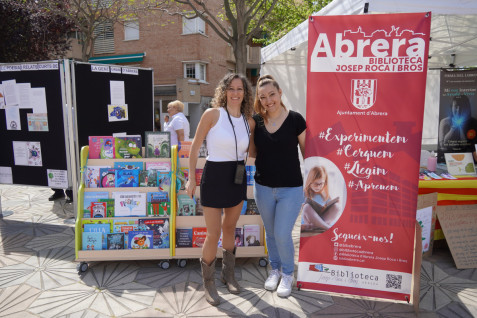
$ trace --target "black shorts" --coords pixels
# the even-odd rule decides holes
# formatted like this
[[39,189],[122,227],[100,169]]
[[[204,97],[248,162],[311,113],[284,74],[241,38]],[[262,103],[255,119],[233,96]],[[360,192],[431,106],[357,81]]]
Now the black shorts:
[[200,186],[200,196],[202,206],[216,208],[225,208],[234,207],[244,200],[246,200],[247,190],[246,173],[244,172],[242,185],[234,184],[235,171],[237,165],[237,161],[223,162],[206,161],[203,171]]

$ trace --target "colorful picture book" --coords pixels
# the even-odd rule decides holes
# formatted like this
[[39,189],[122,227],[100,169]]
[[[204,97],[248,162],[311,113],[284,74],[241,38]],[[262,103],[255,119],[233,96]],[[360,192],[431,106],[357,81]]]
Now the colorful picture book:
[[170,248],[169,233],[169,218],[148,218],[146,219],[139,219],[138,224],[138,229],[141,231],[153,231],[153,247],[151,247],[155,249],[166,248]]
[[191,141],[179,141],[178,144],[178,157],[181,158],[189,158],[190,151],[192,143]]
[[146,216],[146,193],[134,192],[113,192],[112,194],[115,201],[115,205],[114,212],[116,217],[121,216],[129,217],[130,216]]
[[89,159],[113,159],[115,156],[115,146],[114,137],[110,136],[89,136],[89,153],[88,155]]
[[102,249],[106,249],[107,247],[106,234],[111,232],[110,231],[110,224],[85,224],[83,233],[88,232],[98,232],[102,234]]
[[109,166],[86,166],[84,173],[85,187],[90,188],[95,188],[100,187],[100,169],[103,168],[112,168]]
[[105,202],[106,204],[106,217],[114,217],[114,199],[99,199],[98,202]]
[[153,231],[129,231],[128,234],[128,248],[131,249],[148,249],[152,248],[153,242]]
[[170,147],[171,149],[170,142],[170,132],[166,131],[165,132],[161,132],[145,131],[145,152],[146,150],[145,158],[170,158],[171,156]]
[[181,247],[192,247],[192,228],[179,228],[177,229],[176,230],[176,247],[180,248]]
[[93,218],[102,218],[106,217],[107,211],[107,203],[105,202],[92,202],[90,207],[91,213],[90,217]]
[[108,199],[109,197],[109,193],[107,192],[84,192],[83,209],[83,217],[85,218],[89,218],[91,214],[91,203],[94,202],[99,202],[99,199]]
[[199,156],[197,157],[202,158],[206,158],[208,154],[206,143],[206,140],[204,140],[199,150]]
[[160,192],[147,192],[147,216],[170,216],[170,205],[169,196],[167,192],[158,191]]
[[257,224],[248,224],[243,226],[243,232],[244,246],[261,246],[260,242],[261,238],[260,233],[260,226]]
[[182,194],[177,196],[178,204],[177,211],[177,215],[180,216],[190,216],[195,215],[196,210],[195,209],[196,205],[194,200],[187,195],[186,194]]
[[203,172],[203,169],[196,169],[195,178],[196,176],[196,184],[199,185],[200,185],[201,180]]
[[241,213],[239,214],[244,215],[246,214],[247,206],[247,201],[245,200],[244,199],[241,211]]
[[124,248],[127,249],[128,247],[128,235],[129,231],[134,231],[138,229],[138,219],[120,219],[118,220],[113,220],[112,223],[113,232],[116,233],[124,233],[125,239]]
[[235,233],[235,240],[234,244],[236,247],[240,247],[244,246],[243,228],[236,228]]
[[192,247],[202,247],[205,241],[206,236],[207,232],[207,228],[205,227],[194,227],[192,230]]
[[255,181],[254,179],[255,171],[256,173],[256,168],[253,164],[253,166],[249,165],[246,165],[246,171],[247,185],[253,186]]
[[146,170],[150,170],[154,169],[155,170],[167,172],[171,171],[171,162],[146,162],[145,165]]
[[157,171],[157,186],[161,192],[162,191],[169,193],[171,188],[171,172],[159,171]]
[[125,234],[123,233],[108,233],[107,236],[107,249],[110,250],[124,249],[125,247]]
[[139,170],[135,169],[130,170],[122,169],[117,169],[115,172],[115,186],[118,187],[139,187]]
[[100,232],[83,232],[82,235],[82,250],[102,250],[102,235],[104,235]]
[[100,168],[100,180],[99,185],[104,188],[109,187],[115,187],[115,179],[116,181],[115,173],[116,169],[112,168]]
[[115,137],[115,159],[121,159],[142,158],[141,152],[142,148],[142,137],[139,135],[132,135],[126,136]]
[[144,166],[143,162],[132,161],[128,161],[126,162],[114,162],[114,168],[116,169],[135,170],[143,170]]
[[202,216],[203,214],[203,206],[201,204],[201,199],[199,197],[195,197],[196,203],[196,216]]
[[96,219],[92,218],[85,218],[87,219],[82,219],[82,231],[84,231],[84,226],[87,224],[106,224],[109,226],[110,232],[113,232],[112,221],[111,219],[107,219],[97,218]]

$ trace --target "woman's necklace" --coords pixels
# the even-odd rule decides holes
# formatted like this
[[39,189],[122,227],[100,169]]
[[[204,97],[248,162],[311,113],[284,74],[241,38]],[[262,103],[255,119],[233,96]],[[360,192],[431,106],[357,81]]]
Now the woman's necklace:
[[271,123],[273,127],[276,127],[277,123],[280,119],[281,118],[284,111],[282,107],[281,109],[281,112],[277,117],[275,120],[272,120],[270,116],[269,117],[268,119]]

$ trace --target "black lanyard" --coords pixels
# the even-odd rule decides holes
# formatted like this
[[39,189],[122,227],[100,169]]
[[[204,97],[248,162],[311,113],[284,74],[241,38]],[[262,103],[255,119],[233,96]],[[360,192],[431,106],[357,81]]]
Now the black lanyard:
[[[233,131],[235,139],[236,153],[236,157],[238,162],[238,148],[237,139],[233,123],[232,122],[231,117],[228,111],[227,107],[225,107],[225,109],[227,113],[229,121],[231,124]],[[247,132],[247,133],[249,137],[249,142],[247,147],[247,151],[245,160],[245,164],[246,164],[248,157],[248,151],[250,143],[250,128],[248,123],[242,113],[241,112],[241,117],[243,118]]]

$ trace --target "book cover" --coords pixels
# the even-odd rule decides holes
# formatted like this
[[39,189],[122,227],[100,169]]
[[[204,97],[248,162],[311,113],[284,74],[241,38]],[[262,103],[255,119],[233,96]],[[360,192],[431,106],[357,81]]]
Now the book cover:
[[89,150],[88,159],[113,159],[115,156],[115,148],[114,137],[110,136],[89,136]]
[[170,172],[171,170],[171,162],[145,162],[146,170],[150,170],[152,169],[165,172]]
[[137,230],[138,223],[138,219],[113,219],[112,222],[111,227],[112,225],[112,232],[116,233],[117,232],[123,232],[122,229],[123,226],[130,226],[131,228],[131,230]]
[[157,179],[158,171],[154,169],[148,169],[150,170],[146,170],[147,176],[147,187],[157,187]]
[[258,215],[260,214],[258,208],[254,199],[248,199],[247,202],[246,206],[246,210],[245,214],[248,215]]
[[176,230],[176,247],[180,248],[181,247],[192,247],[192,228],[179,228],[177,229]]
[[177,196],[178,204],[177,211],[177,215],[180,216],[189,216],[197,214],[195,213],[195,208],[196,204],[195,204],[194,200],[187,195],[186,194],[182,194]]
[[204,243],[206,236],[207,232],[207,228],[205,227],[194,227],[192,230],[193,234],[192,235],[192,247],[202,247]]
[[203,207],[201,203],[201,198],[197,197],[195,197],[196,205],[196,216],[202,216],[203,214]]
[[190,150],[192,143],[191,141],[179,141],[178,144],[178,157],[181,158],[189,158]]
[[134,170],[143,170],[144,168],[144,163],[142,162],[132,161],[129,161],[125,162],[114,162],[114,167],[115,169]]
[[100,168],[100,180],[99,185],[104,188],[109,187],[115,187],[115,182],[116,178],[115,177],[115,173],[116,169],[112,168]]
[[115,172],[115,186],[118,187],[138,187],[139,185],[139,170],[131,170],[117,169]]
[[255,181],[254,182],[254,177],[256,170],[256,169],[255,165],[246,165],[246,173],[247,185],[253,186]]
[[150,173],[146,170],[143,170],[139,172],[139,187],[148,187],[148,173]]
[[126,136],[115,137],[115,157],[118,159],[142,158],[141,152],[142,148],[142,139],[141,135],[132,135]]
[[236,228],[235,233],[235,240],[234,244],[236,247],[240,247],[244,246],[243,232],[243,228]]
[[137,192],[113,192],[112,194],[115,201],[115,217],[122,216],[128,217],[133,216],[146,216],[146,194]]
[[160,132],[146,131],[145,134],[145,147],[146,153],[145,158],[170,158],[171,156],[170,147],[171,149],[170,142],[170,138],[171,139],[169,131]]
[[153,247],[151,247],[155,249],[166,248],[170,248],[169,231],[169,218],[148,218],[146,219],[139,219],[138,224],[138,230],[143,231],[153,231]]
[[199,156],[197,157],[202,158],[206,158],[208,156],[207,145],[206,140],[204,140],[199,150]]
[[244,200],[243,203],[241,211],[241,213],[239,214],[244,215],[246,214],[247,206],[247,200]]
[[257,224],[249,224],[243,226],[243,230],[244,246],[261,246],[260,242],[261,238],[260,233],[260,226]]
[[148,192],[147,195],[147,202],[156,203],[165,202],[169,201],[169,196],[167,192],[157,191],[155,192]]
[[105,202],[91,202],[90,212],[91,211],[90,217],[93,218],[102,218],[106,217],[107,205],[107,203]]
[[153,231],[129,231],[128,234],[128,248],[131,249],[148,249],[152,248],[153,240]]
[[82,235],[82,250],[102,250],[102,233],[100,232],[83,232]]
[[203,172],[203,169],[196,169],[195,178],[196,176],[196,184],[199,185],[200,185],[201,180]]
[[88,188],[96,188],[100,187],[100,169],[103,168],[112,168],[109,166],[87,166],[85,169],[84,173],[85,187]]
[[107,233],[110,233],[110,224],[85,224],[84,227],[84,232],[97,232],[102,233],[102,249],[107,249],[107,245],[106,236]]
[[154,217],[169,216],[171,207],[169,201],[166,202],[154,203],[147,202],[147,216],[152,217]]
[[110,232],[113,232],[112,221],[111,219],[106,219],[96,218],[98,219],[86,218],[88,219],[83,219],[81,220],[82,226],[82,231],[84,231],[84,226],[87,224],[106,224],[109,226]]
[[219,238],[218,244],[218,248],[222,248],[223,235],[223,231],[221,231],[221,234]]
[[91,202],[99,202],[99,199],[108,199],[109,197],[109,193],[107,192],[84,192],[83,209],[83,218],[89,218],[91,214]]
[[125,234],[123,233],[108,233],[106,238],[107,240],[107,249],[110,250],[124,249],[125,247]]
[[105,202],[106,204],[106,217],[114,217],[114,199],[99,199],[98,202]]
[[157,186],[161,192],[162,191],[169,193],[171,189],[171,172],[157,171]]

